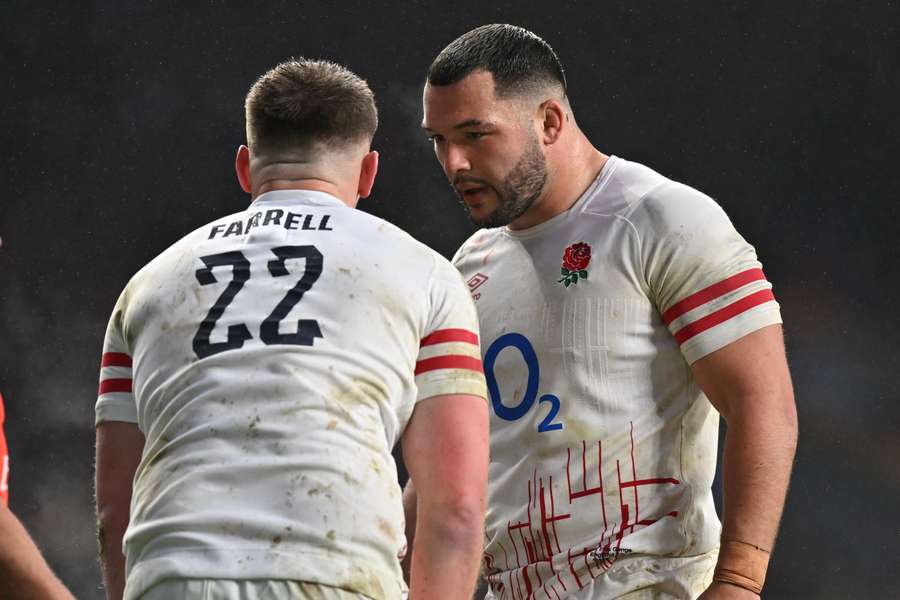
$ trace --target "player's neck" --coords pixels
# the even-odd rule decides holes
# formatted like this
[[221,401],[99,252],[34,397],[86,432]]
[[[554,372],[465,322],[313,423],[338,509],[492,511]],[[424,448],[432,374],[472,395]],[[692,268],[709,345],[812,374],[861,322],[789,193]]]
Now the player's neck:
[[566,150],[548,161],[548,178],[543,193],[525,213],[509,225],[509,229],[518,230],[533,227],[569,209],[575,203],[594,181],[602,170],[609,157],[593,147],[589,140],[579,131],[577,138]]
[[254,186],[254,191],[252,195],[252,201],[266,192],[284,190],[297,190],[316,191],[325,193],[337,198],[346,204],[351,207],[355,207],[359,197],[354,196],[351,201],[347,194],[337,185],[327,180],[312,178],[302,178],[294,179],[280,178],[278,179],[270,179],[260,182],[258,186]]

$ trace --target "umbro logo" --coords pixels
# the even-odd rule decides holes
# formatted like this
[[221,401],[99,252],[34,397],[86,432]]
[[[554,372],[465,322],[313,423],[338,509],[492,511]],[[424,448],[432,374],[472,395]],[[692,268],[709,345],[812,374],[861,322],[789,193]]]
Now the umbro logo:
[[479,272],[474,275],[466,282],[469,289],[472,294],[473,299],[477,301],[480,298],[481,294],[474,291],[478,288],[489,279],[488,276],[483,274]]

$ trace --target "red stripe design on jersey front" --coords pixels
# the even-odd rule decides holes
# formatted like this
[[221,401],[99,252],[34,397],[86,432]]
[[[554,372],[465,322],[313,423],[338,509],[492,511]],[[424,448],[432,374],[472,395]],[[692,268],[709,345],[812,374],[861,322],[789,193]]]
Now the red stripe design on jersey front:
[[464,329],[444,329],[437,330],[423,338],[420,342],[420,347],[451,342],[460,342],[469,343],[474,345],[478,345],[478,335],[472,332]]
[[685,326],[674,334],[676,340],[680,345],[695,336],[737,315],[756,306],[775,300],[774,295],[770,289],[764,289],[743,298]]
[[483,368],[481,360],[473,357],[461,355],[447,355],[420,360],[416,363],[414,374],[417,375],[426,372],[439,369],[465,369],[483,373]]
[[647,485],[668,483],[678,485],[680,481],[674,478],[654,478],[650,479],[628,481],[622,482],[620,487],[624,488],[633,487],[638,487]]
[[102,355],[101,367],[106,367],[110,366],[119,367],[132,367],[132,358],[128,355],[124,353],[114,352],[107,352]]
[[126,379],[122,378],[120,379],[106,379],[100,382],[98,393],[99,396],[107,393],[114,393],[121,392],[130,393],[132,390],[132,379]]
[[679,301],[663,313],[662,320],[668,325],[674,320],[685,313],[706,303],[716,299],[743,286],[755,281],[766,281],[765,275],[760,268],[754,268],[739,273],[701,290]]

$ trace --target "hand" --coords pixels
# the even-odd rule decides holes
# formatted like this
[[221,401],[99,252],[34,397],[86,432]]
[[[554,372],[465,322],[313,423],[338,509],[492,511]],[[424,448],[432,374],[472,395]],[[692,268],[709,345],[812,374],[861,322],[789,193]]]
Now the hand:
[[699,596],[698,600],[758,600],[760,596],[749,590],[735,585],[715,581]]

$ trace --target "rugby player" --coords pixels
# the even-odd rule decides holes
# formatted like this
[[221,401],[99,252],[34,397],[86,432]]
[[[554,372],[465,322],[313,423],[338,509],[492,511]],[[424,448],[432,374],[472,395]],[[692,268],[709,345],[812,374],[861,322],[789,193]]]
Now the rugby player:
[[[797,437],[796,409],[782,339],[780,310],[755,252],[714,200],[641,164],[600,152],[578,126],[561,64],[551,47],[534,33],[512,25],[488,25],[470,31],[448,45],[431,63],[424,90],[424,130],[443,170],[478,231],[459,249],[454,259],[476,300],[483,342],[485,373],[491,401],[491,456],[484,570],[492,599],[755,598],[761,590],[784,503]],[[728,424],[724,450],[724,526],[720,525],[711,493],[720,414]],[[415,481],[405,493],[410,506],[415,500]]]
[[108,597],[129,599],[218,598],[400,599],[407,593],[399,562],[405,547],[403,510],[392,448],[401,439],[407,468],[420,490],[409,597],[418,600],[470,598],[476,580],[482,545],[487,461],[487,408],[475,309],[463,281],[450,263],[391,224],[355,209],[359,198],[371,194],[379,158],[369,147],[378,121],[373,95],[363,79],[328,61],[297,59],[278,65],[254,83],[246,99],[247,143],[236,154],[237,177],[252,201],[247,210],[218,219],[192,232],[154,259],[131,279],[115,305],[105,338],[97,404],[97,508],[103,543],[103,573]]

